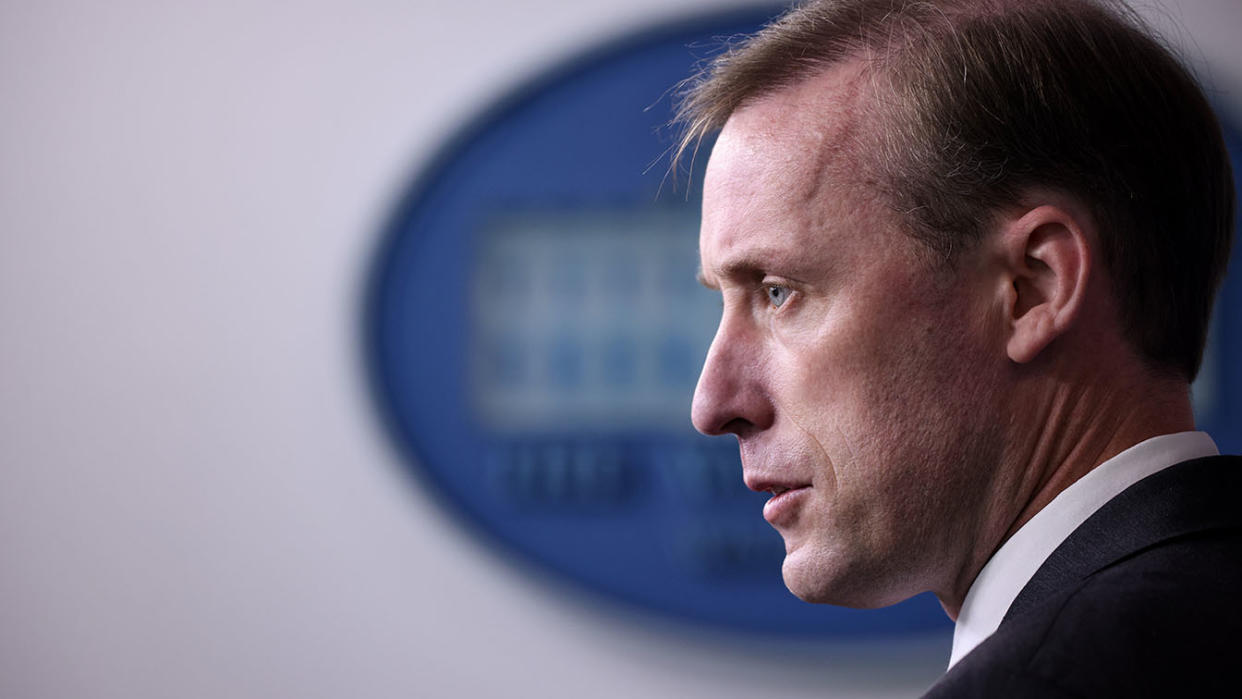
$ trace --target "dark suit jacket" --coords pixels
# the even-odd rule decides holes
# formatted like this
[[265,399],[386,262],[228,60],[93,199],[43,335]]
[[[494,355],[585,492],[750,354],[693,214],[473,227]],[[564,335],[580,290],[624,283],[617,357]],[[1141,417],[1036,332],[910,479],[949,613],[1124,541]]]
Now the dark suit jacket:
[[1133,697],[1242,696],[1242,457],[1211,457],[1181,463],[1137,482],[1091,516],[1057,548],[1018,595],[995,634],[974,649],[929,690],[925,697]]

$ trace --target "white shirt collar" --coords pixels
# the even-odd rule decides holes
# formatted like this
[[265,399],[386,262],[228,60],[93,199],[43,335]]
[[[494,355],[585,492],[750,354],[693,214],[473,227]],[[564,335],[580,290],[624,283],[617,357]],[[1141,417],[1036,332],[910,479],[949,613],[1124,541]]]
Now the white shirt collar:
[[1011,604],[1036,571],[1058,546],[1093,513],[1125,489],[1142,479],[1177,463],[1220,453],[1214,442],[1205,432],[1183,432],[1153,437],[1129,448],[1101,464],[1060,493],[1002,545],[982,569],[970,587],[957,618],[949,667],[954,665],[996,630]]

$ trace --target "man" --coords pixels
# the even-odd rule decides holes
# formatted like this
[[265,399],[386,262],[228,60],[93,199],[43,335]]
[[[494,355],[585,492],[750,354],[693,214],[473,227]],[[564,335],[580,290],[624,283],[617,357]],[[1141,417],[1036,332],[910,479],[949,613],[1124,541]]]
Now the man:
[[688,89],[680,116],[688,126],[683,151],[720,128],[704,181],[700,279],[723,296],[722,317],[694,396],[693,421],[701,432],[737,436],[748,488],[773,494],[762,514],[785,539],[784,581],[803,600],[859,607],[883,606],[931,589],[957,624],[950,670],[930,696],[1126,696],[1215,694],[1236,683],[1231,658],[1242,645],[1242,464],[1195,430],[1188,388],[1198,370],[1214,295],[1228,259],[1234,207],[1232,177],[1215,118],[1192,78],[1122,5],[1081,0],[823,0],[800,6],[721,57]]

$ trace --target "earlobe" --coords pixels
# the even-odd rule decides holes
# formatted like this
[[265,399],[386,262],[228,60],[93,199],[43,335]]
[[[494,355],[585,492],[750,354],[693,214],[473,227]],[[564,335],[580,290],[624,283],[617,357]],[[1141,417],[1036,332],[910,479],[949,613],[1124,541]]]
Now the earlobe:
[[1030,363],[1053,342],[1073,325],[1082,312],[1090,274],[1091,256],[1089,218],[1068,206],[1043,205],[1029,211],[1019,218],[1010,220],[1002,231],[1001,245],[1007,278],[1011,291],[1007,292],[1005,312],[1008,329],[1006,350],[1010,360],[1019,363]]

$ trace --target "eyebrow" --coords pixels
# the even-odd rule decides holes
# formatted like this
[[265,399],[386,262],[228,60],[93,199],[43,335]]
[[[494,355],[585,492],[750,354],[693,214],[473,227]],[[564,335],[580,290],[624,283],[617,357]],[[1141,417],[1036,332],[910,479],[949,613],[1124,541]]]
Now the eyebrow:
[[[764,263],[762,255],[746,255],[726,262],[719,270],[719,277],[728,280],[737,280],[741,279],[757,281],[762,278],[768,265]],[[700,263],[695,278],[704,286],[713,290],[720,290],[719,284],[712,280],[707,278]]]
[[719,285],[712,281],[708,280],[704,273],[702,266],[700,264],[696,270],[695,277],[697,282],[708,289],[719,291]]

